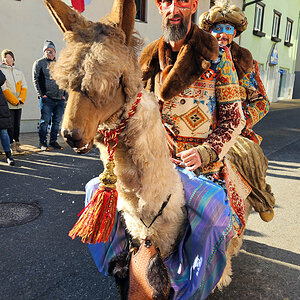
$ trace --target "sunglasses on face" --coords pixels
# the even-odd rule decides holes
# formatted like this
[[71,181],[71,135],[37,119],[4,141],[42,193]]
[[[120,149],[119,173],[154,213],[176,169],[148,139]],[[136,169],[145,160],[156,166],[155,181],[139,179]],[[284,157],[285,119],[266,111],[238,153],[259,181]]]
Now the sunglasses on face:
[[224,33],[233,35],[234,34],[234,30],[235,30],[234,26],[233,26],[229,24],[219,24],[215,25],[212,29],[213,34],[214,33],[218,33],[220,34],[224,32]]
[[191,7],[191,5],[190,0],[162,0],[161,3],[162,9],[170,9],[172,6],[172,4],[182,9],[190,9]]

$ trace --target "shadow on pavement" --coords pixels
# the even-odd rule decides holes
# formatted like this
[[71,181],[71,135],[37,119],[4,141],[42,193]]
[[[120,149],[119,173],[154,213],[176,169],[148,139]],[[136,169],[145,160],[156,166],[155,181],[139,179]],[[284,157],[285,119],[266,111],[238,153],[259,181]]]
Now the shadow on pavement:
[[299,299],[300,291],[299,279],[300,273],[300,255],[292,252],[251,241],[245,239],[241,251],[237,257],[233,258],[232,263],[233,276],[231,284],[221,292],[217,290],[207,298],[213,300],[221,299],[226,300],[243,299],[247,300],[258,299],[270,299],[274,300],[291,299]]

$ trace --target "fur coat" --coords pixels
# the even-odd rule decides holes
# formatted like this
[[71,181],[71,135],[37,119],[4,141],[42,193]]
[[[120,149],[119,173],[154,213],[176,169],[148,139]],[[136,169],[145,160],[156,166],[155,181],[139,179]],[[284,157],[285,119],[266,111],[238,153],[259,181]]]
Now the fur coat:
[[219,48],[217,40],[210,34],[201,29],[193,23],[190,32],[186,38],[186,41],[179,52],[175,63],[173,64],[171,55],[172,51],[169,45],[165,43],[163,37],[149,44],[143,51],[140,58],[140,63],[143,75],[143,80],[146,88],[154,93],[155,83],[155,76],[162,70],[162,82],[158,94],[163,100],[168,100],[182,92],[200,77],[210,66],[210,62],[209,61],[217,59],[219,54]]
[[247,49],[240,46],[237,43],[233,42],[230,49],[232,57],[234,64],[235,65],[239,80],[243,79],[244,77],[247,73],[251,73],[253,68],[253,58],[251,52]]

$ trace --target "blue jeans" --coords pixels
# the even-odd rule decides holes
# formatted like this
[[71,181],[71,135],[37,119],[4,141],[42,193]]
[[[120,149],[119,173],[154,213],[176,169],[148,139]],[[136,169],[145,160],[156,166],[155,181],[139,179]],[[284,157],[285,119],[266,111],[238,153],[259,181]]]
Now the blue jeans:
[[0,137],[2,146],[4,151],[7,152],[11,151],[10,145],[10,141],[9,136],[7,130],[8,129],[4,129],[0,130]]
[[48,98],[40,98],[40,105],[41,117],[39,127],[39,135],[40,143],[47,144],[47,132],[48,126],[51,120],[50,144],[56,142],[61,120],[64,112],[65,104],[65,100],[54,100],[50,98],[46,97]]

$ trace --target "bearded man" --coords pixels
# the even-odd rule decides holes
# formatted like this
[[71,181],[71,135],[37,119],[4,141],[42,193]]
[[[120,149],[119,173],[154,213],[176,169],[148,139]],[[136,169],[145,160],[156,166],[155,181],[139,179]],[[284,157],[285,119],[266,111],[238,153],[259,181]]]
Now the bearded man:
[[198,0],[156,0],[157,9],[162,16],[163,30],[163,36],[146,47],[141,54],[140,61],[143,74],[143,78],[146,89],[154,92],[160,104],[162,120],[167,132],[168,143],[172,156],[176,161],[197,174],[201,174],[225,188],[239,184],[245,187],[246,194],[242,195],[237,192],[229,193],[229,197],[242,224],[245,225],[243,205],[234,205],[234,203],[243,203],[246,197],[250,192],[249,187],[244,181],[232,183],[232,167],[229,161],[223,158],[235,143],[245,125],[245,121],[242,109],[237,74],[228,48],[219,46],[215,38],[192,23],[192,14],[197,10]]
[[[215,36],[220,46],[225,46],[230,50],[237,73],[238,74],[243,110],[246,120],[246,125],[242,132],[242,136],[256,143],[257,146],[240,138],[238,143],[231,149],[227,156],[236,166],[239,171],[251,186],[252,190],[249,198],[254,209],[259,213],[262,220],[267,221],[271,221],[274,215],[273,209],[275,205],[275,198],[271,191],[271,187],[266,182],[266,176],[268,161],[259,146],[263,138],[253,131],[253,126],[263,118],[268,113],[270,104],[263,84],[260,78],[258,64],[253,58],[250,51],[238,45],[232,40],[247,29],[248,23],[244,13],[239,7],[232,5],[230,0],[222,0],[217,2],[210,10],[202,14],[199,19],[199,27]],[[245,163],[249,161],[255,168],[256,175],[254,177],[250,169]]]
[[168,141],[173,158],[180,158],[189,170],[193,171],[199,168],[202,174],[211,174],[219,171],[223,164],[222,159],[233,144],[246,123],[242,111],[237,75],[230,54],[226,47],[218,47],[217,41],[213,37],[197,27],[191,20],[192,14],[197,10],[198,0],[156,0],[156,4],[163,19],[163,36],[146,47],[142,53],[140,60],[143,73],[143,79],[147,89],[154,92],[161,105],[162,119],[168,134]]

